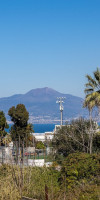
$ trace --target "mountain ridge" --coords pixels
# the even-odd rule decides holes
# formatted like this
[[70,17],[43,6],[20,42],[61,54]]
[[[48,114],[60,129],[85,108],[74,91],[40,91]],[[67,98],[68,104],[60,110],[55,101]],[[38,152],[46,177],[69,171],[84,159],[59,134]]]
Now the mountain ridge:
[[82,104],[83,100],[81,97],[73,96],[75,95],[65,94],[61,93],[51,88],[45,87],[43,88],[39,88],[33,89],[24,94],[16,94],[9,97],[6,97],[0,98],[0,110],[3,110],[8,118],[9,118],[7,114],[10,107],[15,106],[20,103],[24,104],[30,115],[30,120],[33,124],[34,122],[39,123],[46,122],[48,123],[50,121],[60,120],[60,115],[59,106],[60,105],[56,104],[57,97],[66,97],[64,105],[64,119],[66,120],[72,118],[76,118],[80,116],[86,117],[87,115],[87,114],[86,110],[82,108]]

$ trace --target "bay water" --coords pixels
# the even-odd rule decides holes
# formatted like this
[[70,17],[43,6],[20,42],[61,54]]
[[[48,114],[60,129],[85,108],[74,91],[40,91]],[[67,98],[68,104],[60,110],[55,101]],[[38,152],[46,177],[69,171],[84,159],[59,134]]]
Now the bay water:
[[[55,126],[55,124],[33,124],[33,127],[34,133],[38,133],[51,132],[54,130]],[[8,133],[11,127],[11,123],[9,126],[9,129],[6,129],[6,130]]]

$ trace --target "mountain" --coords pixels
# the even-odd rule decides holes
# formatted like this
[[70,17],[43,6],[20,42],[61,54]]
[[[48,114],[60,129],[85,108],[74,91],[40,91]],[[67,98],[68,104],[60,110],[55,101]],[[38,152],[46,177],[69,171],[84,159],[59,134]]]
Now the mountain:
[[84,117],[87,116],[87,112],[86,110],[82,108],[83,99],[79,97],[68,94],[63,94],[50,88],[47,87],[43,88],[34,89],[24,94],[19,94],[8,97],[2,98],[0,98],[0,110],[3,110],[5,113],[7,118],[8,118],[7,114],[10,107],[15,106],[20,103],[24,104],[30,115],[30,121],[33,123],[54,123],[59,120],[60,120],[60,113],[59,106],[60,105],[56,104],[57,97],[65,97],[64,103],[63,106],[64,106],[63,117],[64,120],[75,118],[82,116]]

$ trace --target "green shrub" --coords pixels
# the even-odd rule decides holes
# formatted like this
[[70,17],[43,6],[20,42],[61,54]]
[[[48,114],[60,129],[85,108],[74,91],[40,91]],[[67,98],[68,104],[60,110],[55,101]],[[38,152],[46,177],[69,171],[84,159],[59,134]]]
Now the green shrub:
[[66,176],[67,184],[80,181],[81,180],[83,179],[86,180],[92,179],[91,178],[96,176],[100,176],[100,154],[96,155],[98,154],[89,155],[91,154],[81,153],[75,153],[71,154],[63,161],[62,166],[62,171],[61,169],[63,176]]

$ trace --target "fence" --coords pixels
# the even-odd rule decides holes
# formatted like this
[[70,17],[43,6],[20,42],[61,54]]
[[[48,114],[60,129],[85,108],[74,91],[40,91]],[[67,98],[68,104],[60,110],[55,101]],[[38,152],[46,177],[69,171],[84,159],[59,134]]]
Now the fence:
[[53,149],[36,149],[33,147],[21,148],[23,147],[18,148],[18,149],[14,147],[4,147],[0,146],[0,163],[2,164],[6,163],[7,164],[23,164],[25,166],[45,166],[43,165],[49,166],[52,162],[52,160],[50,154],[52,150]]

